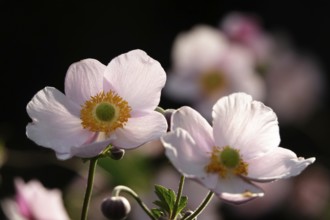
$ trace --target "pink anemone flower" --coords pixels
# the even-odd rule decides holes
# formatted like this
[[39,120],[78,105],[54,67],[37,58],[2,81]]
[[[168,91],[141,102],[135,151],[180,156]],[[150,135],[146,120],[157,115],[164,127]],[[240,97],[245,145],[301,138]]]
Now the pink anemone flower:
[[27,125],[26,132],[27,136],[37,144],[54,150],[58,159],[66,159],[76,156],[86,158],[93,157],[97,155],[110,144],[119,148],[128,149],[137,147],[149,141],[159,138],[167,129],[167,124],[164,116],[154,110],[159,104],[161,92],[166,80],[166,74],[159,62],[148,56],[144,51],[134,50],[114,58],[107,66],[94,59],[85,59],[71,65],[67,72],[65,80],[65,95],[54,87],[47,87],[37,93],[27,105],[27,111],[33,122]]
[[268,107],[258,101],[253,101],[252,97],[244,93],[236,93],[219,99],[213,107],[212,118],[213,116],[213,127],[197,112],[189,107],[182,107],[173,113],[171,121],[171,131],[160,139],[165,147],[167,156],[177,170],[187,177],[195,180],[213,192],[225,201],[238,204],[264,195],[264,191],[251,181],[264,182],[268,182],[289,177],[298,175],[309,165],[315,161],[315,158],[304,159],[300,157],[298,158],[295,153],[287,149],[279,147],[280,139],[278,121],[275,113]]

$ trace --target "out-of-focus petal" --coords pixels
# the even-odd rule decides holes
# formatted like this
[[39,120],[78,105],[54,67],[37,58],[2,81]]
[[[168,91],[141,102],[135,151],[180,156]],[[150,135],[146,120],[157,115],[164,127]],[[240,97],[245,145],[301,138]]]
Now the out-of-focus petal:
[[180,128],[188,132],[192,138],[198,143],[199,147],[198,152],[202,151],[203,152],[210,153],[215,145],[212,135],[212,128],[208,122],[196,111],[190,107],[184,106],[179,109],[173,113],[171,120],[171,130],[173,131]]
[[144,110],[153,110],[159,105],[161,89],[164,87],[166,79],[166,74],[159,62],[151,58],[143,50],[134,50],[121,55],[113,59],[106,68],[104,77],[105,77],[104,87],[105,91],[109,90],[113,90],[119,94],[133,109]]
[[72,64],[69,68],[66,75],[65,82],[65,92],[66,96],[76,103],[80,105],[84,104],[86,100],[89,100],[91,96],[93,96],[102,91],[103,87],[103,77],[106,66],[98,61],[94,59],[85,59],[78,62]]
[[123,128],[119,128],[115,130],[113,134],[116,138],[111,142],[116,147],[124,149],[129,149],[137,147],[145,143],[161,137],[162,135],[166,133],[167,129],[167,122],[164,116],[158,112],[155,111],[136,117],[129,118],[128,122]]
[[263,155],[278,146],[280,142],[279,130],[277,118],[273,111],[262,103],[257,101],[252,101],[252,97],[243,93],[236,93],[229,96],[222,98],[214,105],[212,114],[213,120],[214,136],[215,142],[219,147],[228,146],[228,145],[239,150],[242,155],[244,160],[249,160]]
[[22,180],[18,179],[15,182],[16,187],[18,196],[22,198],[27,205],[28,205],[29,211],[35,219],[45,219],[64,220],[68,220],[69,218],[64,207],[62,199],[62,195],[60,191],[56,189],[50,190],[46,189],[41,183],[35,180],[32,180],[25,184]]
[[263,190],[258,187],[250,182],[240,177],[235,175],[227,176],[226,178],[222,178],[215,174],[210,174],[196,181],[201,182],[205,186],[210,189],[218,196],[225,201],[230,203],[239,204],[249,201],[255,198],[264,196]]
[[315,158],[311,158],[305,159],[300,157],[298,158],[296,154],[290,150],[278,147],[273,150],[269,152],[265,155],[261,157],[253,159],[246,162],[249,164],[248,171],[248,178],[252,179],[256,181],[272,181],[278,179],[287,178],[298,175],[309,165],[315,161]]
[[182,33],[178,35],[174,42],[172,52],[173,64],[175,71],[179,74],[183,74],[191,72],[195,72],[204,71],[207,69],[212,68],[221,58],[225,53],[228,46],[228,43],[225,38],[219,30],[215,28],[205,25],[198,25],[191,30],[187,32]]
[[178,170],[182,173],[187,177],[193,177],[191,178],[201,177],[205,175],[204,169],[207,164],[209,159],[209,155],[205,151],[199,142],[192,137],[187,131],[180,128],[173,131],[168,133],[161,138],[161,140],[165,148],[166,155],[170,160],[177,170]]
[[69,153],[72,146],[79,146],[86,142],[92,135],[92,133],[82,128],[80,119],[77,115],[77,105],[71,101],[62,93],[56,89],[51,87],[46,87],[46,88],[38,92],[27,105],[27,111],[32,120],[32,122],[27,125],[26,133],[29,138],[39,145],[52,149],[61,154]]

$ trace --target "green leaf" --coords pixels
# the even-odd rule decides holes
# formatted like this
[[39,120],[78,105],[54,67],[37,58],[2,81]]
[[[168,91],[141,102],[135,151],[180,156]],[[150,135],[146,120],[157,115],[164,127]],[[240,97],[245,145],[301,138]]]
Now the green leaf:
[[176,196],[175,192],[171,189],[166,188],[160,185],[155,185],[155,192],[159,200],[157,200],[153,203],[156,205],[170,216],[171,216],[175,204]]
[[177,212],[180,213],[181,213],[181,212],[186,206],[188,201],[188,197],[186,196],[182,196],[179,203]]
[[160,209],[156,208],[155,208],[151,209],[152,214],[157,218],[157,219],[163,216],[164,216],[164,212]]

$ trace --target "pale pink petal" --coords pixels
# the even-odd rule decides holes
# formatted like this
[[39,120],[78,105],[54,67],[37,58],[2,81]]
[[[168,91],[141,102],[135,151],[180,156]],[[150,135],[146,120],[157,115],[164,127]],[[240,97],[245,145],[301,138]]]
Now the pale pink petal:
[[204,169],[207,164],[209,160],[210,155],[204,150],[202,144],[198,142],[200,140],[195,140],[187,131],[180,128],[173,131],[168,133],[161,138],[161,140],[165,148],[165,153],[176,169],[180,172],[187,177],[196,178],[201,177],[205,175]]
[[85,59],[78,62],[72,64],[69,68],[66,75],[65,82],[65,93],[68,98],[80,105],[84,105],[85,101],[90,99],[90,97],[95,95],[103,90],[103,77],[105,68],[105,65],[94,59]]
[[177,74],[187,74],[190,72],[197,72],[204,71],[210,68],[215,66],[221,58],[226,52],[229,44],[223,34],[217,29],[210,26],[204,25],[198,25],[193,28],[189,31],[180,33],[176,38],[173,44],[172,55],[173,65],[177,72]]
[[46,189],[39,181],[33,180],[29,181],[28,183],[24,183],[21,179],[16,179],[15,183],[17,191],[18,196],[28,205],[29,211],[33,217],[33,218],[38,219],[68,220],[69,218],[63,204],[61,192],[57,189],[51,190]]
[[309,165],[315,161],[315,158],[311,158],[305,159],[300,157],[298,158],[296,154],[290,150],[281,147],[277,147],[263,156],[245,162],[249,163],[248,170],[248,178],[252,179],[256,181],[272,181],[278,179],[287,178],[298,175]]
[[166,133],[167,129],[167,122],[164,116],[158,112],[155,111],[136,117],[129,118],[128,122],[123,128],[119,128],[115,130],[113,134],[115,138],[111,143],[115,146],[119,148],[125,149],[129,149],[137,147],[145,143],[159,138]]
[[[105,140],[94,142],[82,145],[83,146],[73,147],[71,153],[71,154],[78,157],[83,158],[89,158],[94,157],[100,154],[105,148],[109,146],[113,137],[111,137]],[[65,155],[61,155],[64,157],[65,157]]]
[[104,88],[106,90],[113,90],[119,94],[133,109],[144,110],[148,110],[150,111],[155,109],[159,103],[160,99],[161,90],[164,86],[166,79],[166,74],[159,62],[151,58],[143,50],[134,50],[121,55],[113,59],[109,64],[106,69],[104,77],[105,77]]
[[258,197],[262,197],[264,194],[262,189],[250,182],[238,176],[234,175],[227,176],[226,178],[222,178],[215,174],[210,174],[203,178],[196,180],[214,192],[218,196],[225,201],[230,203],[239,204],[246,202]]
[[196,111],[190,107],[184,106],[179,109],[173,113],[171,120],[171,130],[173,131],[180,128],[188,132],[193,139],[199,144],[199,151],[210,153],[215,145],[212,135],[212,128],[208,122]]
[[273,111],[262,103],[257,101],[252,101],[252,97],[244,93],[234,93],[232,95],[222,98],[214,105],[212,115],[213,119],[214,137],[216,143],[219,147],[228,146],[239,149],[244,160],[249,160],[263,155],[278,146],[280,142],[279,130],[277,118]]
[[80,119],[77,115],[79,111],[77,105],[71,101],[62,93],[56,89],[51,87],[46,87],[46,88],[38,92],[27,105],[27,112],[32,120],[33,121],[26,126],[26,133],[29,138],[39,145],[52,149],[58,153],[62,154],[69,153],[72,146],[79,146],[86,142],[86,141],[94,134],[82,128]]

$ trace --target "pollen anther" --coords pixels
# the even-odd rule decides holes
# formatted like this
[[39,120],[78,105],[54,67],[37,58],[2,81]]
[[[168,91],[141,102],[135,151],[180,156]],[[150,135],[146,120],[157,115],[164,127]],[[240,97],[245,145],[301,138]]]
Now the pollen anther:
[[210,157],[210,160],[209,164],[205,167],[205,171],[208,173],[217,173],[220,177],[225,178],[226,178],[227,174],[229,173],[237,175],[247,175],[248,173],[248,164],[243,161],[239,153],[239,151],[228,146],[226,146],[221,148],[217,147],[214,147]]
[[131,116],[130,114],[131,108],[126,101],[117,94],[110,90],[108,93],[101,92],[87,100],[82,107],[80,113],[81,123],[84,129],[87,129],[94,132],[102,132],[109,133],[120,127],[123,127]]

